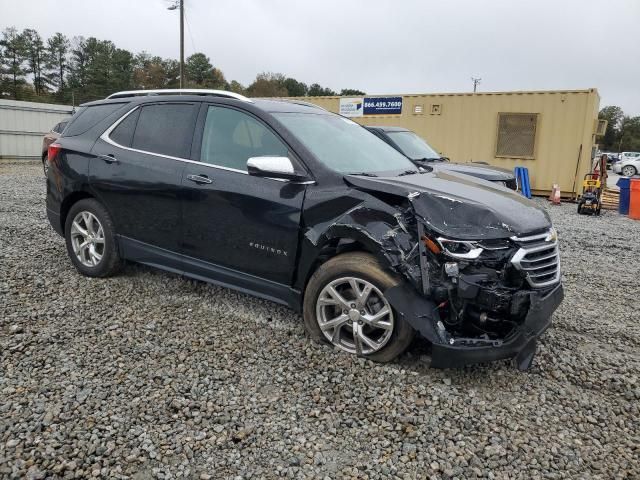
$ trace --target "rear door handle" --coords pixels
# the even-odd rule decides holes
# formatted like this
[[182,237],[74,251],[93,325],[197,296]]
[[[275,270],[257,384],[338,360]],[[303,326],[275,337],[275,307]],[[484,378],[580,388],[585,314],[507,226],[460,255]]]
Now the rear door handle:
[[111,154],[106,154],[102,155],[99,155],[99,158],[105,162],[109,164],[118,164],[119,162],[120,161]]
[[199,175],[189,174],[191,175],[187,175],[187,179],[198,184],[209,184],[213,183],[213,180],[208,177],[209,176],[203,175]]

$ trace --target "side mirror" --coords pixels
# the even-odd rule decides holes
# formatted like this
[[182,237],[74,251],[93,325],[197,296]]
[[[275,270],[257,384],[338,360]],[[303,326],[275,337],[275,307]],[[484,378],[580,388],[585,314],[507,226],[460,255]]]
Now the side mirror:
[[249,174],[254,176],[295,181],[302,181],[308,179],[305,175],[295,172],[294,166],[288,157],[272,156],[263,156],[259,157],[252,157],[247,160],[247,170]]

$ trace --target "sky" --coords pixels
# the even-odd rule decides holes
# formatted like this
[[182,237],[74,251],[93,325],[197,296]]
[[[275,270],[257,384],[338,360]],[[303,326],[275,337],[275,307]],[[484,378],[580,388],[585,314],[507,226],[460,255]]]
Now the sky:
[[[261,72],[279,72],[309,84],[316,82],[334,89],[353,88],[376,94],[467,92],[472,90],[471,76],[482,78],[478,91],[548,90],[597,88],[601,96],[601,105],[619,105],[628,115],[640,115],[640,0],[321,0],[185,0],[186,19],[185,56],[199,50],[209,56],[213,65],[221,69],[228,80],[237,80],[246,86]],[[59,31],[68,36],[92,36],[113,41],[118,47],[174,58],[179,56],[179,14],[168,10],[169,0],[0,0],[0,27],[35,28],[45,37]]]

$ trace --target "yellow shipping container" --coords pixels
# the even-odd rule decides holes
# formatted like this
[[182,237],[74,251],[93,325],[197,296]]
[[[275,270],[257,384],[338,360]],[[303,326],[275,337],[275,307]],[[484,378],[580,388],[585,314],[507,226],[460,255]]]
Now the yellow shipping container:
[[[539,195],[548,195],[554,183],[559,184],[563,196],[572,196],[580,192],[583,175],[590,171],[597,134],[603,134],[603,124],[598,129],[599,95],[596,88],[586,90],[462,93],[405,95],[368,95],[363,98],[370,100],[379,97],[402,97],[401,114],[366,115],[351,117],[354,121],[367,125],[401,126],[412,130],[425,139],[438,151],[455,162],[483,161],[496,166],[512,169],[517,166],[528,167],[532,193]],[[304,99],[337,114],[340,110],[340,97],[308,97]]]

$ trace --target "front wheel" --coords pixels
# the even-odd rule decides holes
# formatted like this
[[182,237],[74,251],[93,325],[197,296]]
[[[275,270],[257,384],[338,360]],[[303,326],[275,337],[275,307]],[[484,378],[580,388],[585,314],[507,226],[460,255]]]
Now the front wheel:
[[622,173],[624,176],[631,177],[637,174],[637,172],[636,168],[632,165],[627,165],[622,168]]
[[106,277],[111,275],[119,269],[121,262],[116,244],[113,224],[109,214],[102,204],[90,197],[79,201],[72,206],[65,221],[65,237],[68,254],[76,269],[84,275],[92,277]]
[[325,263],[313,274],[306,288],[303,309],[305,329],[314,340],[329,343],[340,350],[376,361],[389,362],[405,351],[413,339],[415,332],[393,309],[382,293],[400,281],[383,269],[373,255],[358,252],[338,255]]

